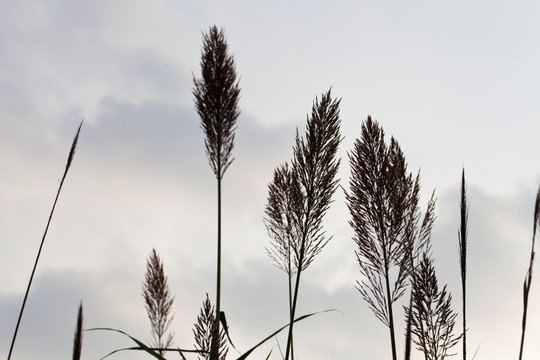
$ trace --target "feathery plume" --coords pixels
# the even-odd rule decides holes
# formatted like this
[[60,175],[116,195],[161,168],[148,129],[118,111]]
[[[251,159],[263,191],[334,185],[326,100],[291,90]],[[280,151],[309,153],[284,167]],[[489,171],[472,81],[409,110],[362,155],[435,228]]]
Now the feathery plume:
[[437,278],[435,272],[432,261],[425,252],[422,260],[419,265],[415,270],[415,276],[413,280],[412,295],[412,312],[406,306],[404,311],[412,317],[408,319],[412,324],[412,332],[414,336],[414,341],[418,349],[424,353],[426,360],[443,360],[448,356],[455,355],[448,353],[451,348],[456,345],[462,335],[456,336],[453,333],[453,329],[457,315],[451,308],[451,296],[446,290],[446,285],[439,291]]
[[[307,268],[330,239],[326,237],[322,224],[323,218],[330,205],[332,196],[337,188],[338,181],[336,177],[340,162],[336,157],[338,148],[341,141],[339,112],[340,100],[332,99],[330,90],[323,94],[320,100],[316,98],[312,108],[311,116],[308,116],[305,135],[301,137],[297,129],[291,165],[287,163],[275,169],[273,182],[269,184],[269,192],[264,221],[271,240],[271,248],[266,250],[277,266],[286,272],[289,278],[289,298],[290,324],[285,359],[289,360],[289,354],[293,354],[293,328],[301,273]],[[292,276],[296,272],[296,279],[293,287]]]
[[194,77],[194,85],[193,94],[195,98],[195,107],[201,119],[201,126],[206,136],[205,141],[206,153],[212,169],[218,179],[222,179],[225,172],[233,160],[231,155],[234,144],[236,121],[240,113],[238,105],[240,90],[233,56],[228,53],[228,47],[223,29],[219,30],[214,25],[207,33],[203,34],[203,47],[201,61],[202,78],[198,79]]
[[166,334],[174,316],[171,312],[174,299],[170,294],[167,277],[165,273],[163,264],[158,254],[154,248],[147,260],[145,278],[142,292],[148,317],[151,323],[153,344],[158,350],[159,354],[163,356],[163,349],[169,347],[173,342],[173,333]]
[[[345,193],[347,204],[352,217],[349,222],[354,231],[354,240],[358,246],[356,254],[363,280],[357,282],[357,288],[377,318],[389,327],[393,360],[397,358],[392,304],[404,294],[408,277],[412,271],[413,247],[420,248],[425,245],[415,245],[415,242],[427,243],[433,221],[431,205],[424,219],[423,228],[418,232],[420,214],[418,207],[419,177],[415,179],[408,173],[405,158],[396,140],[392,137],[390,143],[386,144],[384,130],[370,116],[362,125],[362,138],[356,140],[353,151],[349,153],[351,168],[350,191]],[[394,267],[397,271],[396,279],[390,280],[390,272]]]
[[194,325],[193,331],[195,342],[195,348],[200,351],[201,355],[199,359],[208,360],[215,355],[217,359],[221,360],[225,359],[228,352],[228,348],[225,331],[221,328],[219,335],[218,341],[213,341],[213,334],[214,336],[217,321],[214,315],[214,307],[211,303],[207,293],[206,298],[201,309],[200,313],[197,318],[197,321]]

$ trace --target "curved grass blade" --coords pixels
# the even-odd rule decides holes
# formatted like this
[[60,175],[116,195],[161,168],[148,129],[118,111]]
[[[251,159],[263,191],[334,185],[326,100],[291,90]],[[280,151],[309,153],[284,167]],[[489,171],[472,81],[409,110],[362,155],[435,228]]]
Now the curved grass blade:
[[[247,358],[254,350],[279,333],[290,325],[291,324],[286,324],[268,336],[256,345],[243,354],[243,355],[236,359],[237,360],[243,360]],[[307,314],[299,317],[292,322],[297,322],[318,314],[334,311],[339,311],[335,309],[328,309],[330,310],[326,310],[318,312]]]
[[[182,353],[184,352],[195,353],[199,353],[202,351],[194,350],[175,349],[159,348],[148,348],[151,350],[160,351],[158,350],[165,351],[177,352],[183,356]],[[103,357],[98,360],[102,360],[114,354],[119,352],[131,350],[134,351],[146,351],[146,350],[140,347],[132,347],[128,348],[124,348],[115,350],[109,353]]]
[[226,319],[225,312],[224,311],[220,311],[220,323],[222,324],[222,328],[224,329],[226,336],[229,342],[234,349],[237,350],[231,339],[228,331],[228,327]]
[[163,360],[167,360],[155,351],[175,351],[180,353],[184,352],[199,353],[201,352],[199,350],[175,349],[167,349],[151,348],[139,340],[132,336],[121,330],[110,328],[93,328],[86,331],[92,331],[101,330],[117,332],[122,334],[128,337],[138,345],[140,346],[136,347],[118,349],[113,351],[108,354],[100,359],[101,360],[105,359],[111,355],[121,351],[131,350],[135,350],[144,351],[148,353],[158,359]]

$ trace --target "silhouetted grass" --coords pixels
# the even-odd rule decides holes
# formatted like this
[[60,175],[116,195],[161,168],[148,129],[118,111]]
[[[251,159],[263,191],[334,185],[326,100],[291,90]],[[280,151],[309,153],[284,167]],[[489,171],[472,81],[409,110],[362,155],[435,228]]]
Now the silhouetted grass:
[[27,287],[15,329],[7,359],[10,360],[23,314],[29,293],[36,270],[41,253],[46,237],[58,199],[66,177],[73,160],[76,150],[79,136],[83,121],[81,121],[72,143],[65,168],[52,208],[50,212],[46,226],[38,251],[35,261]]
[[[174,300],[170,293],[167,276],[165,275],[164,266],[158,254],[154,248],[147,260],[145,278],[143,284],[143,289],[142,293],[145,301],[145,306],[152,330],[153,346],[157,348],[167,348],[173,344],[173,332],[167,333],[173,318],[172,307]],[[163,355],[162,350],[158,354]]]
[[458,231],[459,244],[460,262],[460,270],[462,286],[462,317],[463,351],[463,360],[466,360],[466,329],[466,285],[467,253],[467,240],[468,230],[467,232],[468,213],[465,178],[465,171],[463,168],[462,172],[460,204],[460,228]]
[[[413,271],[414,253],[427,246],[433,220],[433,205],[429,207],[423,223],[424,229],[420,228],[420,212],[418,207],[419,177],[414,178],[408,171],[405,158],[397,141],[392,137],[389,144],[386,143],[384,129],[369,117],[362,125],[361,138],[355,141],[354,148],[349,154],[351,167],[350,190],[345,192],[347,202],[352,218],[349,222],[354,231],[354,240],[358,246],[356,254],[363,279],[357,282],[357,288],[377,318],[390,329],[392,359],[397,360],[393,305],[406,291],[407,280]],[[390,275],[392,269],[396,269],[398,274],[393,284]],[[410,342],[410,334],[406,334],[406,340]]]
[[[224,329],[220,329],[218,341],[213,341],[214,336],[218,322],[214,314],[214,310],[207,293],[206,298],[203,303],[197,321],[194,325],[193,331],[195,342],[195,348],[200,351],[199,359],[209,360],[212,353],[217,353],[220,360],[225,358],[228,352],[228,346],[225,331]],[[217,346],[217,349],[212,349],[212,346]]]
[[[468,213],[465,173],[463,168],[461,180],[459,246],[462,299],[463,333],[454,334],[455,319],[459,316],[451,307],[452,297],[444,285],[440,290],[431,252],[431,232],[435,219],[435,198],[433,193],[423,215],[419,205],[420,176],[408,172],[405,156],[393,136],[388,144],[382,126],[369,117],[362,125],[362,132],[349,155],[351,166],[350,188],[345,195],[357,246],[356,255],[362,277],[357,283],[357,288],[377,318],[389,327],[392,358],[397,360],[393,304],[404,295],[410,283],[409,307],[405,307],[404,317],[406,322],[404,360],[410,360],[413,342],[428,360],[442,360],[451,355],[451,350],[463,335],[463,360],[467,358],[466,327],[466,293]],[[322,223],[338,184],[337,174],[340,164],[336,154],[341,141],[340,100],[333,99],[330,90],[314,101],[303,137],[297,128],[292,160],[277,167],[268,188],[268,199],[265,210],[264,222],[271,241],[266,251],[276,266],[288,275],[288,323],[268,335],[236,359],[245,360],[260,346],[288,328],[285,360],[294,359],[294,324],[326,311],[296,316],[301,276],[332,237],[326,236]],[[153,344],[148,345],[123,331],[110,328],[89,329],[117,332],[129,337],[137,346],[113,350],[105,358],[122,351],[142,351],[155,358],[164,360],[166,353],[173,352],[185,360],[188,353],[197,354],[199,359],[218,360],[227,358],[229,344],[234,348],[220,303],[221,290],[221,180],[231,163],[237,119],[239,115],[238,103],[240,91],[233,57],[229,54],[224,32],[213,25],[203,36],[200,79],[194,78],[195,109],[201,118],[206,154],[217,181],[217,239],[216,304],[214,309],[207,293],[193,330],[195,349],[173,347],[170,329],[173,303],[163,265],[155,249],[147,260],[147,270],[143,286],[146,310],[152,326]],[[65,169],[49,216],[20,311],[7,359],[11,356],[32,282],[58,198],[75,153],[82,121],[72,144]],[[533,220],[533,231],[530,261],[523,287],[523,312],[519,359],[522,360],[535,250],[535,241],[540,222],[540,187],[536,196]],[[80,360],[82,351],[83,325],[82,301],[79,308],[73,348],[73,360]]]
[[[274,173],[274,180],[269,186],[269,194],[265,222],[272,241],[269,253],[274,262],[288,274],[289,284],[289,331],[285,356],[285,360],[294,359],[293,346],[294,348],[293,328],[299,291],[301,273],[307,268],[329,240],[322,227],[322,220],[330,204],[332,196],[337,188],[338,181],[336,175],[341,161],[335,157],[341,140],[339,109],[340,101],[332,99],[330,90],[314,101],[311,115],[307,120],[305,135],[301,137],[297,131],[291,168],[286,164],[277,168]],[[297,274],[293,287],[292,274]]]
[[[227,169],[233,161],[231,155],[234,144],[236,121],[240,113],[238,106],[240,90],[233,56],[228,53],[228,45],[226,41],[224,31],[219,29],[214,24],[207,33],[203,35],[203,47],[201,59],[201,65],[202,79],[194,78],[194,85],[193,94],[195,98],[195,107],[201,119],[201,126],[205,134],[206,154],[217,180],[218,215],[217,220],[217,272],[216,289],[216,319],[218,319],[221,312],[221,250],[222,246],[221,233],[221,181]],[[217,321],[214,338],[218,338],[220,325]],[[213,353],[210,359],[218,360],[217,354]]]
[[438,283],[432,261],[427,252],[425,252],[419,265],[415,268],[412,287],[412,311],[405,310],[410,317],[410,322],[412,326],[413,339],[419,350],[423,352],[426,360],[444,360],[447,356],[451,356],[449,350],[456,345],[462,335],[456,336],[453,333],[453,328],[458,314],[452,311],[451,306],[451,296],[446,290],[446,286],[439,290]]

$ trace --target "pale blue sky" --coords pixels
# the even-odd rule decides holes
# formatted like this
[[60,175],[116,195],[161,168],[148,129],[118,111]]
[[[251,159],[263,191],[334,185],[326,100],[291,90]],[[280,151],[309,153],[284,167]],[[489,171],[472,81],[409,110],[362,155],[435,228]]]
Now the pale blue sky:
[[[296,126],[303,130],[313,99],[332,87],[333,96],[342,98],[341,184],[347,188],[349,174],[347,153],[360,133],[360,123],[370,115],[400,142],[412,172],[421,168],[424,204],[432,190],[437,188],[437,219],[433,235],[435,263],[441,283],[447,282],[459,308],[459,280],[457,246],[459,184],[461,167],[466,166],[470,191],[469,354],[480,347],[476,359],[495,360],[518,357],[523,281],[528,264],[534,199],[539,182],[540,82],[540,4],[536,1],[415,2],[381,1],[226,1],[53,1],[0,1],[0,265],[0,356],[6,356],[24,290],[76,127],[84,116],[79,149],[59,202],[22,323],[13,359],[69,359],[78,301],[84,300],[87,327],[118,327],[141,339],[149,339],[149,327],[140,293],[146,257],[154,245],[162,255],[176,301],[174,327],[176,344],[188,347],[193,343],[191,329],[206,291],[215,296],[215,181],[204,154],[203,135],[192,103],[192,74],[199,74],[201,34],[214,24],[223,27],[236,61],[242,91],[233,163],[224,178],[224,227],[223,304],[235,343],[243,351],[287,321],[286,276],[272,265],[264,250],[269,241],[262,220],[268,185],[275,167],[290,158]],[[300,291],[299,313],[338,308],[343,314],[329,313],[306,321],[296,329],[298,359],[390,359],[388,331],[369,310],[354,285],[359,276],[343,193],[338,192],[327,217],[327,232],[334,237],[305,274]],[[130,343],[116,334],[86,333],[83,346],[84,359],[95,359]],[[540,310],[536,306],[540,293],[534,277],[525,358],[532,359],[540,354]],[[275,341],[252,357],[263,358],[273,346],[272,359],[280,359]],[[117,358],[145,358],[128,353]],[[400,350],[403,331],[397,331]]]

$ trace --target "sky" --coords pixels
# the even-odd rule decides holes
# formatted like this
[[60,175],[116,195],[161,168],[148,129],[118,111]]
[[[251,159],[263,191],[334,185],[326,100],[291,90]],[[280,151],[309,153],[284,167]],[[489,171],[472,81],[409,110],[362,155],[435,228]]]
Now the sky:
[[[291,158],[296,129],[302,132],[314,99],[331,88],[333,97],[341,98],[342,131],[340,184],[347,189],[350,174],[347,154],[359,136],[362,122],[369,114],[401,145],[411,172],[421,171],[423,207],[434,189],[437,197],[437,218],[432,236],[434,261],[440,285],[448,284],[456,312],[461,308],[457,232],[459,224],[459,186],[462,167],[466,170],[469,203],[468,304],[468,353],[478,360],[517,359],[521,331],[522,289],[530,255],[534,201],[539,184],[540,82],[540,4],[536,1],[332,1],[190,1],[176,0],[18,1],[0,0],[0,317],[0,355],[6,357],[24,293],[76,128],[84,118],[78,150],[62,191],[37,270],[13,354],[13,360],[70,358],[78,304],[84,302],[85,328],[116,327],[142,340],[150,340],[150,328],[141,294],[146,258],[154,246],[163,259],[174,301],[175,344],[185,348],[194,345],[191,330],[206,294],[215,297],[216,181],[204,153],[204,138],[192,100],[193,75],[199,76],[202,33],[214,24],[224,30],[240,76],[241,95],[233,162],[223,179],[223,264],[222,309],[226,312],[231,336],[238,350],[230,349],[231,360],[287,322],[287,276],[265,255],[269,240],[263,221],[267,190],[274,168]],[[390,359],[389,331],[371,312],[354,285],[360,277],[343,191],[338,190],[325,219],[325,231],[333,238],[303,275],[299,293],[298,314],[337,309],[305,320],[295,327],[295,350],[297,359]],[[83,359],[97,359],[118,348],[134,345],[127,338],[112,332],[94,331],[84,333]],[[540,285],[533,274],[524,359],[535,359],[540,353]],[[281,335],[256,351],[251,357],[277,359],[286,339]],[[396,303],[398,355],[403,354],[403,301]],[[119,353],[111,359],[144,359],[145,354]],[[461,344],[454,351],[461,357]]]

